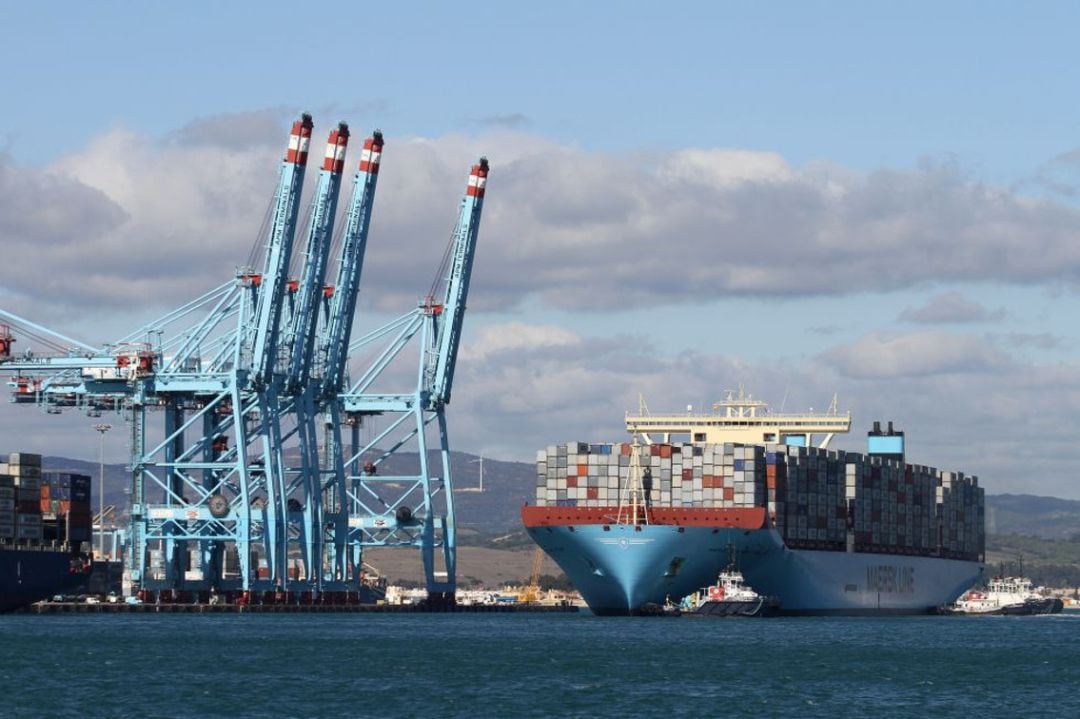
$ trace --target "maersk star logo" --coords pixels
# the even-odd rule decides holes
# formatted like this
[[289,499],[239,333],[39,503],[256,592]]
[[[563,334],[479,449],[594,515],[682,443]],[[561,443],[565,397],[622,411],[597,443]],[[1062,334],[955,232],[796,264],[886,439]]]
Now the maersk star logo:
[[601,538],[597,540],[602,544],[606,546],[617,546],[621,549],[625,550],[633,546],[643,545],[653,542],[653,539],[641,538],[636,538],[621,537],[617,538]]

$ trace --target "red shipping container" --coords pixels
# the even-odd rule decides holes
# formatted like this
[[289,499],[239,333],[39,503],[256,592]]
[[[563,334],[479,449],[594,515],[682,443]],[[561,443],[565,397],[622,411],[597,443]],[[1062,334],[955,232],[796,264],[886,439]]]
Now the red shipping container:
[[566,482],[568,488],[576,488],[578,485],[578,477],[571,475],[567,477]]
[[40,498],[43,500],[50,500],[50,486],[47,484],[41,484],[40,489]]
[[672,457],[672,449],[671,445],[664,444],[660,448],[660,454],[661,458],[668,459]]
[[598,488],[594,487],[588,487],[587,490],[587,499],[598,499]]
[[693,469],[692,468],[688,469],[682,469],[682,477],[684,481],[693,481]]
[[724,500],[728,501],[732,501],[734,498],[734,487],[725,487],[723,491]]
[[619,445],[620,447],[620,454],[623,456],[630,456],[632,451],[631,445],[627,443],[623,443]]

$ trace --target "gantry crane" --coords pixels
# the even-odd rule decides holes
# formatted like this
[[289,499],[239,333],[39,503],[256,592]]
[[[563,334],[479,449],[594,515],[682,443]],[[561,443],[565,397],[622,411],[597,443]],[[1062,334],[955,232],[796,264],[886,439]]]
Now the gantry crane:
[[[412,544],[420,548],[431,594],[451,597],[455,585],[453,513],[444,409],[449,400],[487,174],[486,159],[473,167],[453,237],[442,302],[431,296],[407,316],[355,342],[350,340],[383,144],[378,131],[365,141],[341,238],[336,285],[327,285],[335,214],[349,132],[343,122],[330,135],[301,251],[297,251],[297,219],[313,122],[306,114],[293,124],[270,214],[262,268],[240,267],[235,278],[113,343],[97,347],[76,341],[1,310],[10,325],[0,326],[0,366],[14,372],[15,400],[54,412],[73,407],[92,413],[123,411],[129,424],[132,480],[127,576],[135,588],[173,598],[214,591],[243,592],[250,598],[328,597],[346,602],[360,593],[364,545]],[[404,345],[418,332],[423,341],[416,389],[392,396],[366,393]],[[413,439],[421,467],[398,495],[377,469]],[[361,449],[358,445],[360,423],[396,411],[414,419],[411,431],[385,444],[402,419]],[[399,342],[378,356],[354,384],[348,382],[349,355],[391,334]],[[425,427],[437,419],[443,472],[434,478],[428,471]],[[54,350],[47,356],[14,355],[12,327]],[[435,548],[442,547],[446,574],[437,578],[433,560]],[[226,573],[224,554],[235,550],[237,573]],[[160,430],[148,425],[148,414],[159,410],[165,418]],[[326,460],[319,455],[318,430],[326,431]],[[299,280],[288,276],[295,258],[303,268]],[[344,452],[344,432],[351,432],[351,450]],[[290,564],[290,555],[300,555],[300,565]]]
[[[338,433],[343,424],[350,429],[350,453],[342,463],[349,482],[347,500],[350,505],[350,542],[354,547],[413,545],[421,548],[427,585],[432,601],[451,599],[456,589],[456,543],[450,455],[445,410],[449,401],[474,257],[489,167],[485,157],[472,167],[444,266],[432,292],[415,309],[352,343],[352,352],[371,351],[375,359],[341,396],[347,422],[332,425]],[[416,387],[408,391],[387,391],[380,383],[398,358],[410,347],[416,348],[419,362]],[[390,475],[380,471],[386,459],[403,445],[416,443],[418,465],[415,473]],[[362,445],[359,439],[362,422],[377,415],[387,418],[387,426]],[[434,421],[438,432],[439,473],[433,473],[429,464],[427,428]],[[443,570],[439,570],[435,549],[440,549]],[[438,284],[443,286],[441,297],[437,297]]]

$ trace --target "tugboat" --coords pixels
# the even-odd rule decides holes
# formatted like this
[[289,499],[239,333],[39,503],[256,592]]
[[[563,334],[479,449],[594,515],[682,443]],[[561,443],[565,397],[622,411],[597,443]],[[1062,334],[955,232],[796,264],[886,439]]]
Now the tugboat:
[[1030,579],[1022,577],[994,577],[985,591],[974,589],[967,592],[954,604],[943,608],[941,613],[950,614],[979,615],[1032,615],[1055,614],[1062,612],[1064,606],[1063,599],[1056,597],[1044,597],[1033,591]]
[[780,603],[775,597],[762,596],[746,585],[742,574],[732,566],[719,574],[717,582],[684,599],[686,608],[701,616],[732,617],[746,617],[771,616],[779,613]]

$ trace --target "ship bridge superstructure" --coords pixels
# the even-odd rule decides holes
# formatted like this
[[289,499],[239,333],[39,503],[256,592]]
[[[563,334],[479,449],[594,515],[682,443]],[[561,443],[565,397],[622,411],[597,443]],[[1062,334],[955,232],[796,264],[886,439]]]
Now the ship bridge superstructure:
[[[835,396],[826,412],[786,413],[771,413],[768,404],[747,394],[741,389],[726,393],[725,399],[714,404],[709,412],[694,412],[692,406],[684,413],[652,414],[642,400],[637,414],[627,413],[625,420],[628,433],[641,436],[649,443],[656,441],[668,443],[675,438],[685,438],[694,443],[720,444],[725,443],[758,444],[782,444],[826,447],[835,435],[849,433],[851,428],[851,413],[837,410],[837,400]],[[820,437],[820,443],[814,444],[815,437]]]

